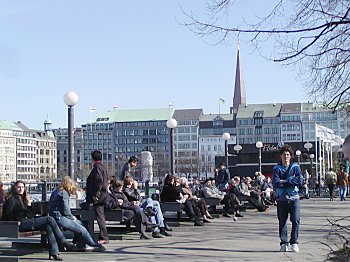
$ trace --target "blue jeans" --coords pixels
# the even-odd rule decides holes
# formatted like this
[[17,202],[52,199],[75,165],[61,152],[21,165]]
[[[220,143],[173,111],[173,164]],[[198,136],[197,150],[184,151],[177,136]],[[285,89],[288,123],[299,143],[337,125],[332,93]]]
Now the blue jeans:
[[300,220],[300,200],[298,199],[296,200],[278,200],[277,203],[277,214],[279,222],[279,229],[280,245],[284,244],[288,244],[288,236],[287,223],[288,215],[290,215],[290,220],[292,224],[291,238],[290,239],[289,243],[292,244],[298,244],[298,239]]
[[82,225],[81,221],[77,220],[73,220],[65,217],[60,217],[60,218],[56,220],[58,226],[71,231],[77,236],[77,247],[82,250],[86,248],[86,244],[93,247],[100,247],[101,245],[95,242],[86,228]]
[[347,187],[345,186],[339,186],[339,194],[341,202],[343,200],[345,200],[347,189]]
[[19,228],[20,233],[21,232],[26,232],[34,230],[46,230],[49,246],[49,254],[52,255],[57,255],[59,252],[58,244],[62,245],[63,243],[67,242],[67,241],[62,232],[58,226],[54,218],[50,216],[43,216],[39,217],[31,218],[21,220]]
[[162,211],[159,202],[150,198],[146,198],[141,207],[144,211],[145,210],[149,207],[151,207],[156,214],[155,216],[151,216],[149,220],[150,220],[151,223],[160,225],[160,227],[165,227],[164,223],[164,219]]

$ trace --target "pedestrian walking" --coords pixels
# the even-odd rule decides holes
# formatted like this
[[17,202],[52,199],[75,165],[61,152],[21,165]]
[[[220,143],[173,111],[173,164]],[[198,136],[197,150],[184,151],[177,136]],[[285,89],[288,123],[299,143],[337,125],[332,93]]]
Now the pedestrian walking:
[[348,175],[345,171],[345,169],[342,165],[340,173],[337,176],[337,184],[339,188],[339,191],[340,201],[345,201],[346,193],[347,193],[348,179]]
[[[285,144],[280,150],[281,163],[277,165],[273,168],[273,184],[275,189],[277,200],[277,213],[279,224],[280,250],[281,252],[285,252],[289,250],[288,244],[291,244],[291,251],[295,252],[299,252],[298,240],[300,220],[300,207],[299,188],[302,184],[302,174],[299,165],[291,162],[293,155],[293,151],[290,145]],[[290,220],[292,224],[291,236],[288,242],[288,236],[287,223],[288,215],[290,216]]]
[[108,188],[109,184],[107,172],[106,168],[102,165],[102,154],[99,150],[94,150],[91,155],[93,162],[93,167],[90,174],[87,179],[86,190],[86,202],[89,204],[93,204],[96,217],[100,230],[100,237],[98,243],[101,244],[107,244],[109,241],[108,234],[106,226],[105,217],[105,207],[108,202]]
[[334,169],[330,168],[326,175],[325,179],[326,183],[327,186],[329,190],[330,200],[331,201],[333,201],[334,194],[334,190],[336,186],[337,182],[337,174],[332,170]]

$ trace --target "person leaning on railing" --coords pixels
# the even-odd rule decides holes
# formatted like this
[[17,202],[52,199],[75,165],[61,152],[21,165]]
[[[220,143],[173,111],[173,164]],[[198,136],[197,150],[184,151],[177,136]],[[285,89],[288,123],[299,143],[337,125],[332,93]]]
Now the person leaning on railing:
[[57,224],[54,218],[50,216],[34,216],[31,210],[30,195],[26,192],[25,188],[25,184],[23,181],[17,180],[10,190],[8,195],[6,198],[3,209],[3,220],[10,221],[20,221],[19,230],[21,232],[27,232],[35,230],[42,230],[46,231],[49,245],[49,259],[53,258],[55,260],[62,261],[62,258],[59,257],[59,249],[58,244],[67,249],[68,250],[73,250],[75,246],[67,241]]

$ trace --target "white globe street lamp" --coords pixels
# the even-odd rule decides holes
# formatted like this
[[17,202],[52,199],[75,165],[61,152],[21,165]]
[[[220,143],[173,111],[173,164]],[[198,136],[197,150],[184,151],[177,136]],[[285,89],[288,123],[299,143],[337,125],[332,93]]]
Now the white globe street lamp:
[[309,151],[313,146],[313,144],[309,142],[308,142],[304,144],[304,148],[307,149],[308,153]]
[[242,151],[242,146],[238,144],[234,146],[234,149],[237,153],[238,154],[241,149]]
[[177,127],[177,123],[176,119],[172,118],[168,120],[167,119],[166,125],[170,130],[170,173],[171,175],[175,175],[174,155],[174,127],[175,129]]
[[297,150],[296,153],[298,160],[298,165],[300,165],[300,158],[301,154],[302,154],[300,150]]
[[64,102],[68,107],[68,164],[68,176],[69,176],[73,179],[75,179],[74,174],[74,130],[73,132],[74,124],[74,106],[77,104],[78,100],[78,96],[75,92],[71,91],[70,91],[65,94],[63,98]]
[[228,141],[230,138],[230,134],[226,132],[222,134],[222,138],[224,139],[225,143],[225,155],[226,167],[228,170]]
[[261,141],[257,141],[256,144],[256,148],[260,149],[259,150],[259,170],[260,174],[262,170],[261,164],[262,163],[261,159],[262,161],[261,156],[261,148],[263,147],[263,143]]

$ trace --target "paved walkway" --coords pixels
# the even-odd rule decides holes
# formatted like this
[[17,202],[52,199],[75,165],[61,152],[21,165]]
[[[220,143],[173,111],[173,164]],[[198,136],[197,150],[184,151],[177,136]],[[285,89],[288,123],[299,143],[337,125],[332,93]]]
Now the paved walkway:
[[[335,237],[332,241],[327,237],[331,228],[326,218],[333,220],[349,215],[350,201],[342,202],[336,200],[332,203],[327,199],[310,199],[302,201],[302,222],[299,239],[300,243],[300,253],[285,252],[287,253],[278,252],[279,248],[278,228],[275,207],[271,207],[269,212],[261,213],[250,210],[244,213],[245,217],[234,223],[230,218],[221,217],[213,220],[212,224],[207,224],[203,227],[195,227],[188,223],[183,223],[181,227],[174,229],[174,236],[162,239],[144,240],[139,240],[136,234],[123,241],[113,240],[107,245],[107,251],[102,253],[62,253],[61,257],[66,261],[176,261],[180,262],[187,261],[313,261],[324,261],[330,249],[324,243],[334,245]],[[48,257],[47,251],[40,251],[36,253],[20,256],[20,261],[42,261]],[[0,241],[0,255],[9,252],[2,252],[8,242]]]

